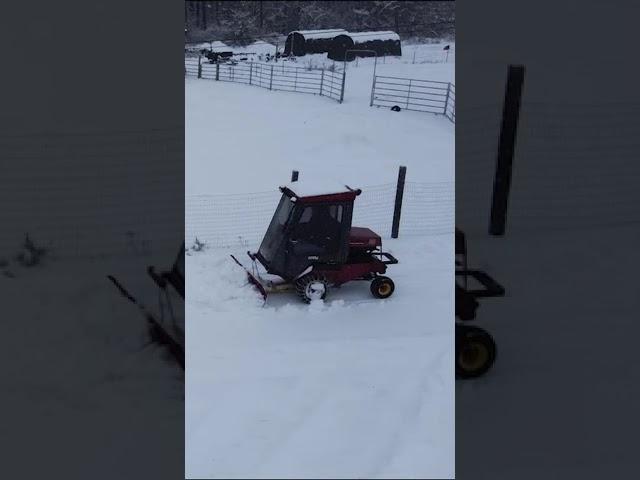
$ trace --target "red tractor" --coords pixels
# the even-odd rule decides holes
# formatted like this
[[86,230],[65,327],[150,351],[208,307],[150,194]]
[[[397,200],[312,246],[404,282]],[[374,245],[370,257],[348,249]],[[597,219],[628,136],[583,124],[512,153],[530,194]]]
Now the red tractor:
[[[388,265],[399,263],[389,252],[383,252],[381,237],[368,228],[351,227],[354,202],[361,190],[343,186],[321,190],[304,187],[301,181],[280,188],[282,196],[257,253],[246,252],[254,264],[251,270],[244,267],[247,272],[249,281],[259,289],[265,299],[268,293],[286,290],[295,290],[304,302],[324,299],[329,287],[356,280],[371,281],[370,290],[374,297],[382,299],[390,297],[395,289],[393,281],[385,275]],[[267,273],[278,278],[268,280],[259,275],[256,262],[262,265]],[[243,265],[232,255],[234,262]]]

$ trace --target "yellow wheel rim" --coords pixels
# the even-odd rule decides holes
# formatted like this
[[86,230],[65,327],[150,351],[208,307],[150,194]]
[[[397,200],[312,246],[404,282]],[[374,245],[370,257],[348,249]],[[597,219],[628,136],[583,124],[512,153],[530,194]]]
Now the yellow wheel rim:
[[388,283],[384,283],[378,287],[378,293],[383,296],[384,296],[388,295],[391,291],[391,287]]
[[481,369],[489,359],[489,350],[484,344],[472,341],[468,345],[464,347],[459,356],[459,363],[462,368],[467,371],[475,371]]

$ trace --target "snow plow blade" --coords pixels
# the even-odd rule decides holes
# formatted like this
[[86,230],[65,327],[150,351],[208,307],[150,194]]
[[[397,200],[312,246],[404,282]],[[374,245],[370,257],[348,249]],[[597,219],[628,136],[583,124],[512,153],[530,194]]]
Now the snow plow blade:
[[259,280],[254,276],[252,272],[239,262],[235,256],[231,253],[231,257],[235,262],[235,263],[245,270],[249,283],[253,284],[262,296],[265,302],[267,298],[267,292],[265,288]]

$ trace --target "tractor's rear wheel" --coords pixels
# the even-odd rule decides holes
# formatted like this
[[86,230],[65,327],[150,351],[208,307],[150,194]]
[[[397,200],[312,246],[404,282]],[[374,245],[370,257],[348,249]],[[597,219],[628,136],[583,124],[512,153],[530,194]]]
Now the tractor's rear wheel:
[[383,276],[378,276],[371,282],[370,289],[373,296],[380,299],[384,299],[389,297],[393,294],[395,287],[394,283],[389,277]]
[[302,277],[296,281],[296,291],[305,303],[309,303],[314,300],[324,300],[328,289],[328,283],[326,278],[321,274],[312,272]]
[[478,377],[484,374],[491,368],[495,361],[497,353],[496,345],[490,334],[480,327],[456,325],[456,359],[455,364],[456,376],[463,378],[473,378]]

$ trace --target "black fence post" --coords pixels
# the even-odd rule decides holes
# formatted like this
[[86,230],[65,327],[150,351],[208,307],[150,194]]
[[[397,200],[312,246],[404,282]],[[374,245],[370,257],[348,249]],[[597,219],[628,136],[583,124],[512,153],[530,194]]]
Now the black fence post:
[[343,103],[344,95],[345,84],[346,76],[346,61],[344,70],[343,68],[342,77],[341,91],[339,103]]
[[400,166],[399,170],[396,193],[394,210],[392,227],[392,231],[391,238],[398,238],[402,203],[405,183],[406,171],[406,166]]
[[512,168],[517,132],[525,70],[524,65],[509,65],[502,119],[494,182],[490,216],[489,234],[496,236],[502,236],[505,232],[508,201],[512,175]]
[[202,78],[202,70],[201,59],[201,55],[199,55],[198,60],[198,67],[197,78]]
[[218,81],[219,79],[219,64],[220,63],[216,62],[216,73],[215,80]]
[[296,182],[298,180],[299,172],[300,171],[294,170],[292,172],[291,178],[291,182]]

